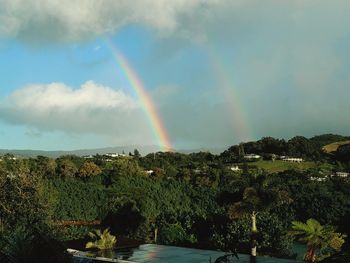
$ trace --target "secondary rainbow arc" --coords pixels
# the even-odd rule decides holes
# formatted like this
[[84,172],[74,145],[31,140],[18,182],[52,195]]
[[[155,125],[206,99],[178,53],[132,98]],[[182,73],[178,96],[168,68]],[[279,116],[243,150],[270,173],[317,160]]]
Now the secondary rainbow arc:
[[240,101],[239,93],[236,91],[237,87],[236,86],[231,79],[230,75],[227,70],[224,63],[221,58],[213,48],[207,47],[205,51],[208,57],[209,62],[215,75],[219,85],[218,84],[219,89],[224,97],[225,103],[227,105],[228,111],[232,117],[229,121],[233,130],[237,136],[240,141],[244,141],[252,139],[255,137],[250,127],[247,122],[248,118],[245,113],[244,107]]

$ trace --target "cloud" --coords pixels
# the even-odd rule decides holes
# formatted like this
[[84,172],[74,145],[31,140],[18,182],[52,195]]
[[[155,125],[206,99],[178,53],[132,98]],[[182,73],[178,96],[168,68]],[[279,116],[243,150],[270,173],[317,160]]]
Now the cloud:
[[37,44],[48,42],[50,43],[72,41],[79,41],[92,38],[105,33],[112,32],[128,24],[142,24],[163,31],[172,30],[176,28],[178,23],[178,16],[194,8],[200,4],[203,0],[174,0],[170,1],[166,0],[142,0],[135,2],[127,0],[110,1],[92,0],[85,1],[75,0],[37,0],[33,1],[23,0],[0,0],[0,35],[7,37],[14,37],[28,43]]
[[[0,36],[18,39],[26,43],[37,44],[88,40],[107,33],[113,33],[125,26],[132,24],[137,24],[152,28],[166,36],[171,36],[200,41],[213,41],[226,39],[229,46],[232,41],[239,41],[252,40],[251,36],[256,33],[269,35],[276,33],[288,33],[292,37],[299,31],[306,31],[303,33],[316,33],[320,41],[324,40],[323,31],[336,34],[345,29],[350,6],[349,2],[344,0],[337,1],[336,5],[328,1],[312,1],[292,0],[288,1],[268,0],[262,2],[258,0],[143,0],[134,1],[126,0],[111,1],[93,0],[34,0],[0,0]],[[305,32],[312,26],[313,32]],[[336,24],[341,26],[337,28],[332,27]]]
[[149,128],[145,120],[142,110],[135,99],[120,91],[88,81],[82,85],[79,89],[74,89],[62,83],[40,84],[29,85],[15,91],[9,96],[3,99],[0,108],[0,119],[11,124],[23,125],[27,126],[31,129],[36,129],[40,131],[63,131],[73,134],[98,134],[110,137],[113,137],[113,141],[117,141],[121,143],[129,143],[152,142],[152,135],[148,132]]

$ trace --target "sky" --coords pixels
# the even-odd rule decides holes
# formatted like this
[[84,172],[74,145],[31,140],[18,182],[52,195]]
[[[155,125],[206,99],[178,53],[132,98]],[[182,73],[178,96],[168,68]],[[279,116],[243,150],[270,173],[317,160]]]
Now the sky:
[[[297,135],[310,136],[326,133],[350,134],[350,86],[350,1],[248,0],[114,0],[0,0],[0,148],[15,149],[66,150],[129,145],[169,145],[175,149],[216,148],[269,136],[287,139]],[[124,68],[117,57],[124,57]],[[137,82],[130,81],[131,74]]]

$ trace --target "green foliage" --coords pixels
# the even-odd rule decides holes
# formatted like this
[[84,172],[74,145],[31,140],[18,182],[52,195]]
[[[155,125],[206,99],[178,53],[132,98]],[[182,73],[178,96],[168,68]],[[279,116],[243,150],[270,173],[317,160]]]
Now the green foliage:
[[58,237],[60,240],[65,241],[81,239],[84,239],[89,232],[93,230],[93,227],[91,226],[83,226],[67,225],[69,226],[64,226],[64,228],[60,229],[60,234]]
[[[307,252],[305,256],[305,260],[309,262],[314,262],[318,258],[328,257],[331,252],[338,251],[340,250],[344,242],[345,235],[335,232],[335,228],[332,226],[323,226],[316,220],[311,218],[304,223],[297,221],[292,221],[292,230],[290,230],[289,234],[294,237],[300,242],[306,243],[308,248]],[[320,249],[320,254],[318,257],[316,254],[316,249]]]
[[260,161],[255,162],[254,165],[258,168],[263,169],[271,173],[280,172],[288,170],[308,170],[308,169],[317,167],[317,165],[315,162],[309,161],[299,163],[295,163],[287,162],[281,160],[269,161],[260,160]]
[[193,234],[188,234],[188,232],[178,223],[174,224],[170,224],[163,226],[160,230],[160,241],[164,244],[178,245],[191,244],[196,242],[197,241]]
[[28,226],[35,224],[46,224],[51,218],[52,212],[52,206],[55,202],[54,196],[48,191],[46,186],[40,177],[32,176],[29,174],[8,174],[0,172],[0,214],[2,225],[6,228],[14,227],[19,224],[22,224]]
[[72,178],[67,178],[64,180],[56,178],[49,181],[50,185],[50,189],[57,191],[58,198],[58,202],[55,208],[55,220],[94,220],[99,219],[102,210],[106,199],[106,193],[103,187],[100,187],[92,183],[87,183],[83,181]]
[[80,168],[78,174],[79,177],[84,178],[88,178],[94,176],[100,175],[102,172],[102,171],[95,163],[91,162],[85,162]]
[[58,159],[57,162],[57,174],[62,177],[65,178],[72,177],[76,175],[78,171],[77,167],[74,162],[69,159]]
[[59,263],[71,262],[71,258],[65,251],[65,247],[52,236],[52,231],[43,226],[26,228],[23,226],[19,226],[9,231],[3,232],[0,241],[1,248],[0,249],[0,263],[30,263],[34,262],[39,263],[44,263],[48,262]]
[[[258,214],[257,217],[257,224],[259,231],[257,234],[257,240],[260,253],[261,252],[274,255],[280,255],[289,256],[292,243],[292,239],[287,235],[288,227],[284,224],[283,219],[272,213],[266,211]],[[219,225],[215,225],[212,227],[216,228],[212,237],[212,241],[215,245],[217,247],[225,251],[237,249],[243,253],[250,253],[250,240],[251,222],[249,214],[234,220],[228,220],[226,224]]]
[[93,241],[86,244],[86,248],[96,248],[100,250],[110,250],[114,248],[117,242],[117,240],[115,236],[111,235],[108,228],[101,232],[101,230],[96,230],[92,232],[89,232],[89,237],[93,239]]

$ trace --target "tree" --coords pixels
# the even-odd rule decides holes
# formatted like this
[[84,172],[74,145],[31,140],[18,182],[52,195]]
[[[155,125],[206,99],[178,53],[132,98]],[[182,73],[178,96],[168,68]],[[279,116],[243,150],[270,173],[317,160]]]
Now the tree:
[[51,177],[55,177],[54,176],[56,172],[57,165],[55,161],[55,160],[49,158],[44,156],[37,156],[37,158],[33,159],[29,159],[30,164],[31,168],[31,173],[39,175],[47,178]]
[[8,174],[0,171],[0,219],[2,227],[3,228],[13,229],[17,224],[34,227],[36,225],[45,224],[51,217],[52,207],[55,202],[54,197],[51,192],[49,192],[40,177],[29,174],[18,174],[20,173]]
[[295,237],[298,241],[303,242],[307,244],[307,251],[304,260],[311,263],[315,262],[317,258],[316,252],[319,248],[321,254],[319,257],[320,259],[329,256],[331,250],[339,251],[341,248],[344,242],[345,235],[335,232],[335,227],[327,225],[323,226],[316,220],[311,218],[304,223],[297,221],[292,221],[292,229],[289,233],[290,235]]
[[57,161],[59,162],[58,163],[57,170],[58,174],[63,177],[74,177],[77,172],[78,171],[76,165],[71,160],[67,159],[61,159]]
[[141,155],[137,149],[134,149],[134,155],[133,153],[134,158],[138,159],[142,156]]
[[78,174],[79,176],[83,178],[87,178],[92,176],[96,176],[102,173],[101,169],[95,163],[91,162],[85,162],[80,168]]
[[337,150],[335,154],[337,159],[338,160],[346,162],[350,161],[350,144],[346,144],[344,145],[340,145]]
[[107,254],[112,251],[112,250],[115,246],[117,242],[117,240],[115,236],[111,234],[110,233],[108,228],[101,232],[101,230],[96,230],[93,232],[89,232],[89,236],[95,241],[91,242],[88,242],[85,247],[88,248],[95,248],[101,251],[103,256],[109,255]]
[[258,232],[256,222],[257,215],[259,211],[267,210],[272,205],[275,207],[292,202],[287,192],[273,187],[269,187],[268,181],[264,175],[250,177],[252,178],[249,186],[244,189],[241,201],[236,202],[230,206],[229,211],[229,215],[232,219],[239,218],[245,215],[249,214],[251,218],[251,262],[256,262],[256,258],[257,242],[256,240]]
[[256,262],[256,237],[257,233],[256,220],[257,210],[260,210],[260,207],[262,204],[260,197],[258,196],[258,192],[252,187],[247,187],[244,191],[243,196],[243,200],[239,202],[234,203],[230,208],[229,210],[229,214],[231,218],[235,218],[240,217],[245,214],[250,214],[252,222],[251,227],[251,262]]
[[86,244],[86,248],[96,248],[100,250],[105,250],[112,249],[115,247],[117,240],[115,236],[111,235],[108,228],[101,232],[101,230],[96,230],[93,232],[89,232],[89,236],[94,240],[93,242],[89,242]]

